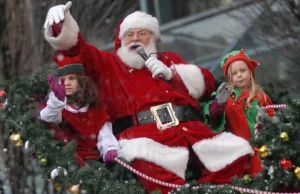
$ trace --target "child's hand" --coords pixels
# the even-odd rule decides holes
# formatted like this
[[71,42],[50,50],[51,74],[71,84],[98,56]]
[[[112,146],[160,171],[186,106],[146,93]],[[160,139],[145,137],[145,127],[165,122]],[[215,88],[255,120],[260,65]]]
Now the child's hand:
[[262,108],[257,105],[256,104],[256,109],[258,110],[256,118],[256,122],[260,124],[262,124],[263,119],[264,120],[268,120],[269,118],[269,117],[266,111],[264,111],[266,110]]
[[57,82],[53,75],[51,74],[50,73],[47,77],[48,83],[57,99],[61,101],[64,101],[66,94],[66,92],[64,84],[65,79],[63,76],[61,79],[61,84]]
[[231,94],[232,91],[231,88],[226,88],[226,84],[224,81],[219,87],[217,90],[216,98],[218,102],[218,104],[222,104],[226,103],[228,99]]
[[111,150],[107,152],[104,157],[104,162],[107,163],[114,162],[114,158],[118,157],[117,151],[115,150]]

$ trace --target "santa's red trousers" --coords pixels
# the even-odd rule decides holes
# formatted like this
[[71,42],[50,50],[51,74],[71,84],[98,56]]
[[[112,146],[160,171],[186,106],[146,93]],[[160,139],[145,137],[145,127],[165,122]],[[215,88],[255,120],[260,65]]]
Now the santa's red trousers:
[[[249,159],[249,154],[238,159],[229,165],[222,169],[218,171],[214,172],[210,172],[203,167],[203,165],[199,164],[200,171],[202,176],[198,181],[198,183],[207,183],[207,182],[220,184],[227,183],[231,183],[230,178],[236,176],[240,177],[244,175],[245,167]],[[181,185],[187,182],[173,173],[151,162],[143,160],[134,160],[132,163],[132,167],[148,176],[161,181],[168,183]],[[141,177],[138,177],[140,182],[145,189],[148,194],[156,190],[162,191],[162,194],[166,194],[175,189],[168,187],[162,186],[147,180]]]

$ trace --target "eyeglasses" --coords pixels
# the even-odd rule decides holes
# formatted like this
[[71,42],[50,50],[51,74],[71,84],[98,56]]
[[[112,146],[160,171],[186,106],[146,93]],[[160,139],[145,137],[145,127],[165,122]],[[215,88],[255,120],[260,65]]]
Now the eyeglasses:
[[143,30],[142,31],[136,32],[129,32],[125,33],[124,38],[127,40],[133,40],[135,36],[135,34],[138,38],[139,39],[145,39],[145,38],[149,36],[147,35],[153,34],[149,31]]

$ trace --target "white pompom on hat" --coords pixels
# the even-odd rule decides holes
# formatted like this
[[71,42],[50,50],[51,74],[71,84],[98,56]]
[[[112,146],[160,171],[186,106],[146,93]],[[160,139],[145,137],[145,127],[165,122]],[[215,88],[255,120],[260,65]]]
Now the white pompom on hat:
[[125,17],[125,18],[121,24],[120,27],[119,38],[122,39],[124,35],[129,29],[136,28],[141,28],[146,29],[150,31],[157,37],[159,36],[159,26],[157,18],[150,15],[146,13],[140,11],[136,11]]

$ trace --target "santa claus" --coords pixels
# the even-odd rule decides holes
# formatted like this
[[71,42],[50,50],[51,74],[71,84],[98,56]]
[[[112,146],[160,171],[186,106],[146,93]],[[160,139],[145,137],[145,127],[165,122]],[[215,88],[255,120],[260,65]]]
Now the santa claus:
[[[98,50],[97,48],[85,42],[79,32],[79,28],[69,11],[72,2],[52,7],[48,12],[45,24],[45,38],[58,53],[66,56],[83,55],[85,72],[95,80],[100,92],[100,100],[114,123],[114,131],[120,143],[122,156],[131,163],[133,167],[145,174],[162,181],[175,184],[185,184],[185,172],[188,167],[190,155],[195,155],[194,159],[199,161],[198,170],[202,173],[198,183],[206,182],[225,183],[230,182],[230,177],[242,175],[249,156],[254,152],[247,141],[230,133],[215,134],[201,121],[199,100],[210,96],[214,88],[214,77],[207,69],[188,63],[172,52],[158,52],[156,47],[159,39],[159,25],[156,18],[148,14],[138,11],[127,16],[119,26],[115,44],[115,53]],[[164,187],[140,178],[140,182],[148,192],[159,190],[167,194],[173,188]],[[137,47],[143,47],[149,57],[146,61],[136,53]]]

